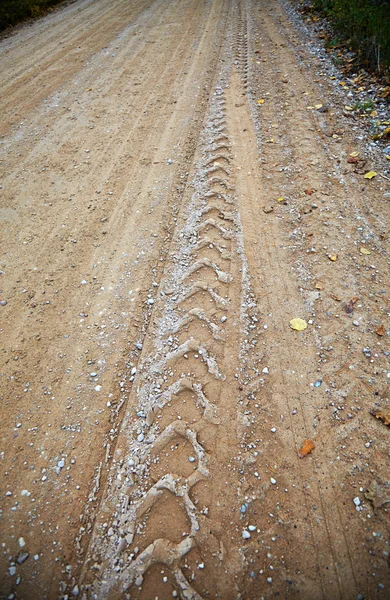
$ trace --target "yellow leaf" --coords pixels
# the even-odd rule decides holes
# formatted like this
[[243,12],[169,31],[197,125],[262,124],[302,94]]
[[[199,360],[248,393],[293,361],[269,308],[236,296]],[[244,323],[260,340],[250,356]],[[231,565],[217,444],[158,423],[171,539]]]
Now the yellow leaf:
[[333,261],[333,262],[337,260],[338,256],[337,254],[331,254],[327,256],[329,257],[328,258],[332,261]]
[[290,324],[291,328],[298,331],[302,331],[306,329],[307,327],[307,323],[305,320],[298,318],[292,318],[294,319],[290,320]]
[[340,86],[344,86],[342,87],[346,86],[346,82],[341,81],[340,83],[339,81]]
[[265,100],[266,99],[258,99],[257,102],[258,105],[260,105],[264,104]]
[[307,110],[312,110],[315,108],[312,106],[307,106]]
[[379,115],[378,114],[376,110],[373,110],[370,114],[371,117],[375,117]]
[[278,202],[284,202],[284,198],[282,197],[280,197],[276,200],[278,200]]
[[371,179],[377,175],[377,173],[373,171],[371,171],[367,172],[364,176],[364,178],[369,179]]
[[355,157],[359,156],[360,153],[357,151],[350,153],[350,157]]
[[360,253],[364,255],[370,255],[371,253],[372,252],[364,247],[360,247]]
[[323,104],[316,104],[315,107],[317,110],[323,107]]
[[353,108],[351,106],[347,105],[344,106],[345,110],[349,111],[353,111]]
[[387,155],[386,158],[388,160],[390,160],[390,155]]
[[315,285],[315,288],[319,290],[323,290],[323,284],[319,282],[318,281]]

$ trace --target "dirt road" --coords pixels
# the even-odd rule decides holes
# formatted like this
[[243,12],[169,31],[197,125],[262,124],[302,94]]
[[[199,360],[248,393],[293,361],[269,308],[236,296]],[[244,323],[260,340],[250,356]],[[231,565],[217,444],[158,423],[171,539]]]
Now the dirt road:
[[[375,599],[389,596],[389,428],[369,411],[389,408],[389,187],[384,156],[343,108],[351,86],[340,85],[325,57],[290,7],[277,0],[133,0],[79,0],[1,40],[1,263],[0,267],[1,401],[1,598],[166,599],[240,598]],[[292,318],[304,319],[308,327],[300,333],[289,326]],[[306,439],[316,446],[304,459],[298,453]],[[365,162],[348,162],[349,154],[358,152]],[[370,181],[362,175],[371,168],[379,173]]]

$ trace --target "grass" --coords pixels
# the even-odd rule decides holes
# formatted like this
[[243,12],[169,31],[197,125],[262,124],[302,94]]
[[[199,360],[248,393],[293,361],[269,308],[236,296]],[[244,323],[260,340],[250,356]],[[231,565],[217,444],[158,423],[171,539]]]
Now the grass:
[[29,18],[37,17],[45,13],[53,6],[61,2],[63,0],[0,0],[0,31],[5,29]]
[[359,55],[360,61],[366,66],[373,68],[380,73],[388,72],[390,68],[390,0],[313,0],[313,8],[329,19],[337,36],[341,37],[346,44]]

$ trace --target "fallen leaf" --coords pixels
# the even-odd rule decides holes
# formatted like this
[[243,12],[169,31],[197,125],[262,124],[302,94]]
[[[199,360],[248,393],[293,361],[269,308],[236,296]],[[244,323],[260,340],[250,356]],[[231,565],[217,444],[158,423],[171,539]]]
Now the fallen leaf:
[[349,106],[350,105],[345,105],[345,110],[349,111],[353,111],[353,107]]
[[265,99],[258,99],[257,102],[258,105],[261,105],[265,103]]
[[378,112],[375,110],[373,110],[370,114],[371,117],[376,117],[378,116]]
[[359,156],[359,152],[357,151],[355,151],[351,153],[350,154],[351,157],[355,157]]
[[357,164],[362,160],[356,157],[351,157],[347,159],[347,162],[350,164]]
[[299,453],[299,457],[302,458],[306,456],[311,453],[314,449],[315,445],[313,441],[309,439],[306,439],[303,443],[300,449]]
[[366,179],[371,179],[377,175],[377,173],[373,171],[370,171],[368,172],[364,175],[365,180]]
[[319,103],[321,104],[316,104],[314,107],[318,110],[322,108],[323,106],[323,104]]
[[318,282],[318,283],[315,284],[315,288],[319,290],[323,290],[323,284]]
[[313,194],[315,190],[311,189],[306,189],[305,188],[304,193],[308,195],[312,195]]
[[290,320],[290,324],[291,328],[298,331],[302,331],[306,329],[307,327],[308,326],[306,321],[300,318],[292,318],[294,319]]
[[373,410],[369,412],[377,419],[382,421],[385,425],[390,426],[390,410],[373,409]]
[[385,504],[390,503],[390,481],[383,484],[378,483],[376,480],[372,480],[367,490],[364,494],[365,498],[371,501],[374,508],[375,509],[379,508]]
[[376,331],[376,334],[379,336],[384,336],[385,334],[385,329],[383,324],[381,325],[380,325]]
[[341,301],[341,298],[338,296],[334,294],[329,295],[331,296],[331,298],[338,302]]
[[282,197],[280,197],[276,200],[279,202],[284,202],[284,198]]
[[358,300],[358,297],[353,297],[345,306],[345,312],[348,314],[352,314],[354,309],[354,306]]
[[364,247],[360,247],[360,253],[364,255],[370,255],[371,253],[371,251]]
[[328,255],[329,260],[333,261],[333,262],[337,260],[338,256],[337,254],[332,254]]

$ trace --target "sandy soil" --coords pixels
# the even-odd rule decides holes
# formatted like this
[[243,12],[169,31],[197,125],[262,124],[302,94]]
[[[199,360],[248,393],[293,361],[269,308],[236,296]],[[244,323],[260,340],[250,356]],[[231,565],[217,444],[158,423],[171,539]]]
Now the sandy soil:
[[[348,86],[339,86],[331,65],[292,10],[278,0],[133,0],[79,0],[1,40],[1,262],[0,266],[1,530],[0,598],[167,599],[258,599],[262,598],[383,599],[389,596],[389,428],[370,411],[389,410],[389,183],[383,151],[347,113]],[[300,332],[289,327],[291,318],[305,319],[308,328]],[[306,439],[315,442],[311,453],[300,459],[299,450]],[[354,151],[367,162],[347,163]],[[371,168],[378,173],[372,180],[362,177]]]

